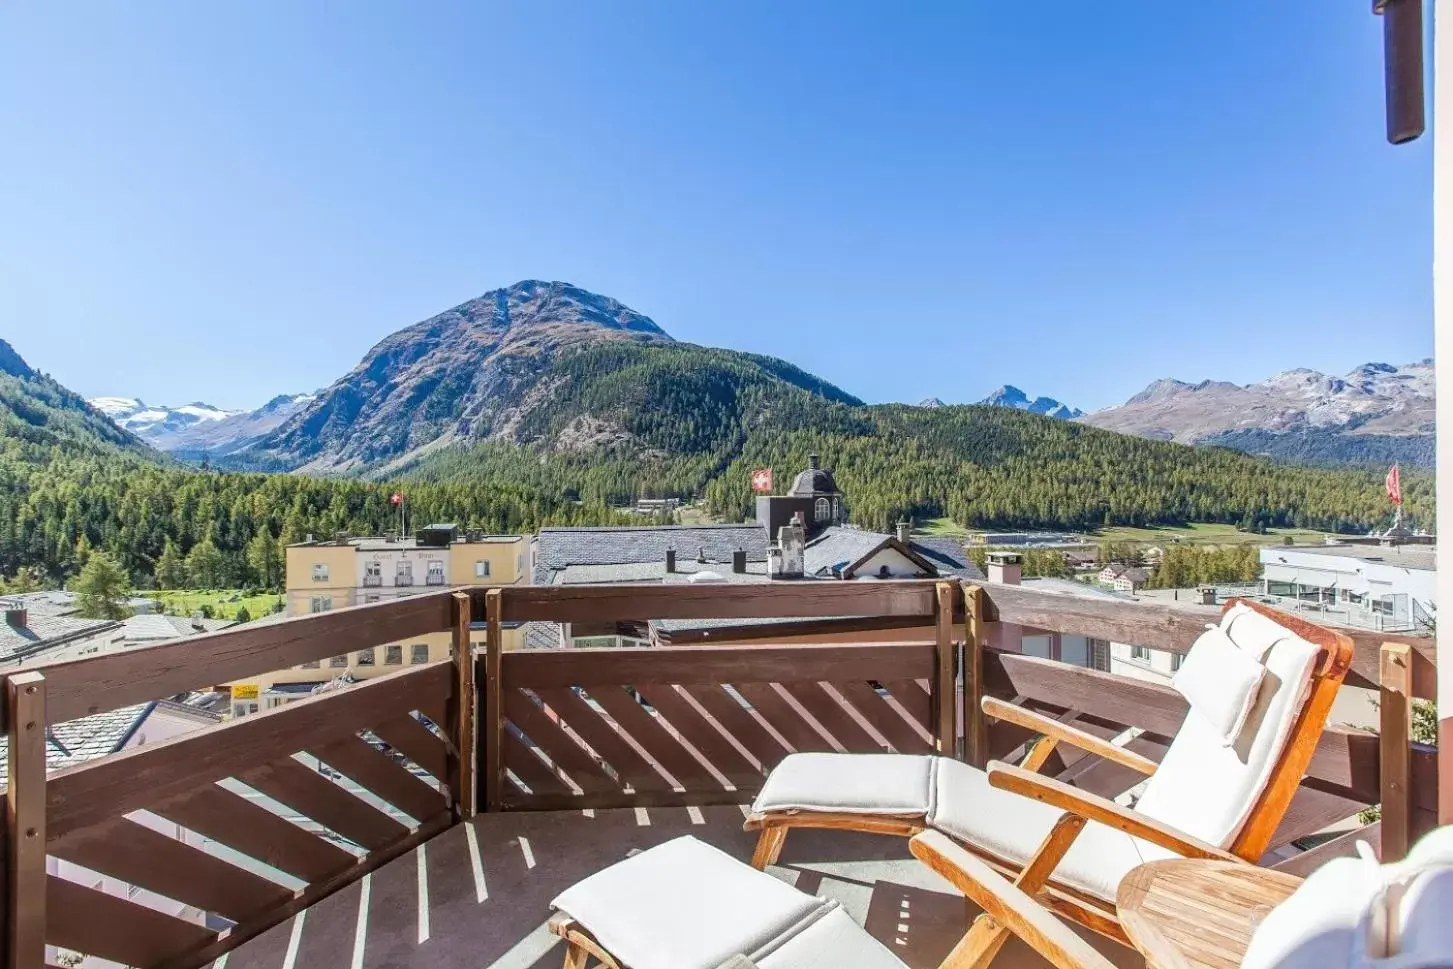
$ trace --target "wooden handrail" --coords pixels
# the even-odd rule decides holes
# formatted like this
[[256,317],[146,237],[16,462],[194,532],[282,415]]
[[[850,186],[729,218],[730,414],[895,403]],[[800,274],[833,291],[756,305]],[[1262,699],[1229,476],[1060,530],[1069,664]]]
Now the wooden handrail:
[[451,629],[451,594],[447,591],[414,596],[392,602],[357,606],[255,626],[246,624],[234,628],[147,647],[26,667],[43,671],[49,688],[49,714],[52,724],[289,667],[427,633]]

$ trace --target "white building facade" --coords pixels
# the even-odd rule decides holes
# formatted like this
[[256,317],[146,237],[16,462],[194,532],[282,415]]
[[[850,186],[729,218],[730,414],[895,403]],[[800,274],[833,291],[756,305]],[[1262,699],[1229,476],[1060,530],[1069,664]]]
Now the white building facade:
[[1278,606],[1314,614],[1323,613],[1327,621],[1393,632],[1429,631],[1436,613],[1436,549],[1425,545],[1381,546],[1335,545],[1309,548],[1275,547],[1261,549],[1262,594],[1279,599]]

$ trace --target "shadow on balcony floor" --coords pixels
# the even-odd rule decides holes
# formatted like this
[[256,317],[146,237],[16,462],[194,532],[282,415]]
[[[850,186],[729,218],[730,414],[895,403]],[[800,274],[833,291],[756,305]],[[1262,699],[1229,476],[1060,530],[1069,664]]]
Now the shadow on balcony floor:
[[[481,815],[473,824],[457,826],[219,960],[213,969],[369,969],[399,967],[436,969],[560,969],[564,951],[546,931],[550,900],[568,885],[630,853],[688,833],[746,860],[756,839],[741,830],[742,810],[731,806],[571,812],[524,812]],[[798,831],[789,837],[777,875],[806,891],[835,899],[914,969],[935,968],[967,927],[969,912],[962,896],[907,854],[906,844],[895,839],[836,832]],[[1048,965],[1015,941],[998,956],[994,969],[1039,969]],[[1144,964],[1132,952],[1086,933],[1097,947],[1125,969],[1139,969]]]

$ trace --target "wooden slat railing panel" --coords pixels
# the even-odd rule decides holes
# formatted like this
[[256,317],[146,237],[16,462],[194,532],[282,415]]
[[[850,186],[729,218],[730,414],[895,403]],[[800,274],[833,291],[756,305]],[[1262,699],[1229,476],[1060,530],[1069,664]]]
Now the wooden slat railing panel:
[[153,813],[306,882],[322,881],[351,867],[357,862],[354,855],[251,802],[214,784],[205,784],[193,792],[150,807]]
[[837,697],[829,694],[819,682],[800,682],[796,683],[783,683],[782,687],[813,720],[833,738],[837,746],[849,752],[864,753],[878,753],[883,751],[883,745],[858,723]]
[[618,729],[629,735],[635,743],[646,751],[650,758],[675,780],[676,786],[686,789],[719,789],[723,786],[700,761],[663,727],[658,719],[644,709],[636,699],[619,686],[592,686],[589,691],[589,697],[602,707]]
[[738,682],[731,685],[773,729],[797,752],[830,752],[836,749],[829,739],[822,736],[809,722],[801,717],[798,706],[777,691],[774,683],[748,683]]
[[557,768],[562,770],[573,784],[586,793],[599,793],[617,790],[616,782],[591,755],[531,698],[518,690],[509,690],[504,693],[505,714],[509,722],[535,745],[550,752],[550,757]]
[[862,583],[789,583],[745,586],[709,585],[636,586],[632,585],[512,586],[500,589],[502,621],[607,622],[648,619],[814,618],[840,616],[932,616],[935,610],[933,581],[907,581]]
[[865,681],[850,681],[834,680],[832,685],[839,695],[882,736],[893,750],[903,753],[928,753],[932,748],[931,738],[926,730],[916,729],[916,724],[903,716]]
[[239,781],[368,850],[381,849],[401,838],[408,831],[405,825],[381,812],[291,755],[237,774]]
[[754,758],[764,773],[768,771],[790,752],[742,703],[719,685],[704,686],[682,686],[684,690]]
[[506,767],[529,791],[519,790],[520,795],[567,795],[572,793],[571,788],[563,781],[558,773],[547,764],[513,732],[506,732],[504,740]]
[[673,785],[654,767],[603,717],[569,688],[539,688],[534,691],[571,733],[577,736],[612,769],[615,775],[636,791],[669,791]]
[[55,723],[289,667],[449,628],[450,593],[441,592],[405,598],[394,602],[351,607],[255,627],[245,626],[147,647],[36,666],[44,672],[50,688],[50,720]]
[[447,777],[448,748],[443,739],[435,735],[413,715],[405,715],[372,727],[371,732],[389,746],[442,783]]
[[291,899],[292,892],[269,880],[235,866],[182,841],[125,818],[117,818],[48,844],[49,854],[130,884],[146,886],[149,890],[176,901],[216,913],[234,921],[245,921]]
[[722,732],[703,716],[681,692],[679,687],[669,684],[638,684],[637,688],[644,700],[658,712],[678,735],[683,736],[706,761],[733,786],[740,788],[754,788],[762,783],[763,774]]
[[178,953],[204,945],[214,938],[214,933],[203,927],[52,875],[47,878],[46,899],[46,940],[49,944],[131,966],[148,967],[157,965]]
[[423,822],[448,809],[448,802],[444,796],[384,753],[356,735],[350,735],[327,744],[310,746],[307,751],[325,764],[418,822]]
[[423,698],[449,693],[452,669],[447,660],[382,676],[362,686],[325,693],[264,712],[130,750],[54,773],[47,784],[48,817],[53,838],[192,789],[198,784],[219,780],[262,761],[289,755],[306,745],[341,737],[416,709]]

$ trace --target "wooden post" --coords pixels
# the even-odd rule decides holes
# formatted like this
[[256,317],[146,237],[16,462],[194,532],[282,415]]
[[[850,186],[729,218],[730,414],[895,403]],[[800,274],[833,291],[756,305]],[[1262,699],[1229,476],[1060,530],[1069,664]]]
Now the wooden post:
[[957,672],[954,633],[954,614],[956,582],[939,582],[936,586],[936,676],[934,693],[935,703],[935,738],[938,751],[944,756],[956,756],[957,722]]
[[5,706],[8,743],[7,835],[6,856],[8,864],[7,933],[7,969],[36,969],[44,964],[46,909],[46,697],[44,676],[37,671],[9,675],[5,681]]
[[476,805],[475,755],[476,719],[474,656],[470,635],[472,612],[472,600],[468,593],[456,592],[453,596],[452,658],[454,663],[453,694],[449,708],[449,722],[446,728],[456,753],[450,772],[449,785],[456,817],[462,821],[474,817]]
[[505,776],[504,753],[504,715],[501,670],[502,664],[501,589],[490,589],[486,596],[486,619],[485,694],[482,699],[483,715],[480,721],[483,727],[485,796],[485,811],[501,810]]
[[1402,860],[1410,847],[1412,822],[1410,727],[1412,708],[1412,647],[1401,643],[1383,643],[1380,652],[1380,780],[1382,821],[1381,830],[1381,860],[1385,863]]
[[984,605],[984,590],[978,586],[964,586],[965,632],[965,690],[964,695],[965,715],[966,759],[969,764],[981,768],[986,767],[988,756],[987,721],[982,706],[983,695]]

